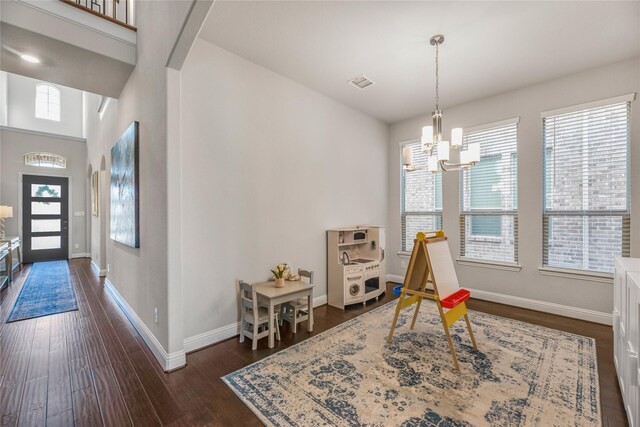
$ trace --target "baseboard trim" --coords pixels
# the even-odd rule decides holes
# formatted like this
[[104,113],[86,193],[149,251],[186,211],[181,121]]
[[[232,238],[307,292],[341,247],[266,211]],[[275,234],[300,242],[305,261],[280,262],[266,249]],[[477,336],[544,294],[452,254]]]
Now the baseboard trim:
[[553,303],[508,295],[469,288],[465,288],[471,292],[471,297],[476,299],[485,300],[508,305],[549,313],[611,326],[613,323],[612,314],[574,307]]
[[315,308],[324,305],[326,305],[328,301],[326,293],[325,295],[319,296],[314,298],[313,301],[313,307]]
[[131,322],[134,327],[141,336],[165,372],[171,371],[177,369],[186,365],[186,354],[184,350],[175,352],[169,355],[153,334],[126,301],[119,293],[109,279],[105,279],[105,286],[116,303]]
[[184,346],[185,352],[189,353],[225,340],[238,335],[240,331],[240,322],[236,322],[231,324],[190,337],[184,339]]
[[90,254],[86,253],[75,253],[71,255],[71,259],[80,258],[90,258]]
[[[233,337],[239,335],[240,331],[240,322],[235,322],[206,332],[189,337],[184,339],[184,349],[186,353],[193,352]],[[313,304],[314,308],[327,304],[327,294],[313,298]]]
[[91,261],[91,266],[94,272],[100,277],[105,277],[106,275],[106,270],[100,270],[97,264],[92,260]]
[[[471,293],[471,297],[478,299],[539,311],[592,322],[611,326],[613,322],[612,314],[553,303],[548,302],[481,290],[466,287]],[[399,275],[387,274],[385,280],[399,283],[404,283],[404,277]]]
[[387,274],[386,277],[386,281],[388,281],[402,284],[404,281],[404,277],[399,275],[391,274]]

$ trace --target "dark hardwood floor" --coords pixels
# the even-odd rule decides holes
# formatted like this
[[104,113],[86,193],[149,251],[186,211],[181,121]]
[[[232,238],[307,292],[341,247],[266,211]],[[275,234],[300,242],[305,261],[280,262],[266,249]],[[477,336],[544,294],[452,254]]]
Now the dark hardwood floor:
[[[267,349],[267,339],[261,340],[257,351],[251,351],[251,344],[248,340],[241,344],[235,338],[187,355],[187,367],[169,374],[163,372],[138,334],[110,297],[91,269],[88,259],[70,261],[71,273],[79,305],[79,311],[11,323],[4,322],[29,271],[28,267],[16,277],[15,285],[0,294],[0,425],[65,426],[69,425],[88,426],[164,425],[179,426],[211,425],[232,426],[262,425],[259,421],[221,381],[220,377],[392,300],[391,283],[382,301],[365,307],[359,306],[344,311],[327,306],[315,308],[315,330],[311,334],[301,327],[294,336],[284,325],[281,339],[273,349]],[[612,360],[612,328],[587,322],[472,299],[468,305],[472,309],[596,338],[597,346],[603,426],[627,426]]]

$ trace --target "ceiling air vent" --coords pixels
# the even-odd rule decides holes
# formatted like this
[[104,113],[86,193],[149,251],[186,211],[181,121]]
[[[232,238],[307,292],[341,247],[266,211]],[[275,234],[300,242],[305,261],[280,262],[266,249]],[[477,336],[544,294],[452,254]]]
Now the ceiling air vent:
[[349,80],[350,84],[360,89],[363,89],[374,84],[374,82],[370,80],[366,77],[366,76],[362,75]]

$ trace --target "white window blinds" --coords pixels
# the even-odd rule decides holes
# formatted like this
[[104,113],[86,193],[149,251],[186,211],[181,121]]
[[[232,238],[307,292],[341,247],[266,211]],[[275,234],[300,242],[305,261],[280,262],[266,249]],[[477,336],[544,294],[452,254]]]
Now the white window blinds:
[[460,218],[461,234],[461,257],[490,261],[513,263],[517,261],[517,119],[508,124],[465,133],[463,140],[463,150],[471,143],[480,143],[481,151],[480,161],[476,165],[461,172],[461,214]]
[[[421,231],[434,231],[442,228],[442,175],[433,173],[428,170],[427,163],[428,158],[421,148],[421,143],[418,141],[404,145],[411,148],[413,156],[413,164],[417,169],[411,172],[403,171],[402,178],[401,223],[401,247],[403,251],[412,251],[416,234]],[[433,155],[437,155],[436,149]]]
[[630,101],[543,117],[544,164],[543,265],[549,267],[585,270],[600,272],[613,272],[613,256],[629,256],[630,221],[629,212],[629,175]]

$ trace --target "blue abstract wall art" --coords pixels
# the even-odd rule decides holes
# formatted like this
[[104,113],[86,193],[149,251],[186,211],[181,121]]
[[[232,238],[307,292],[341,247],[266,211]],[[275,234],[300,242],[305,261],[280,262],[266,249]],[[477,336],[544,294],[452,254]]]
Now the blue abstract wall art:
[[111,149],[111,163],[110,198],[111,202],[110,217],[110,239],[135,248],[140,248],[139,227],[139,131],[139,123],[134,121]]

